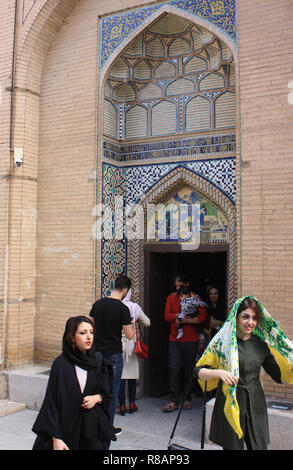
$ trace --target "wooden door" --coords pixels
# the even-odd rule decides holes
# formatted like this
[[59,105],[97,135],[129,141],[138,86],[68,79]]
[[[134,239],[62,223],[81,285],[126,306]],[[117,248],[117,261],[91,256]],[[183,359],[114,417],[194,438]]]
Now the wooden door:
[[165,322],[164,317],[165,304],[167,296],[174,290],[172,280],[175,270],[174,264],[175,260],[174,256],[170,253],[161,253],[147,252],[148,261],[146,264],[148,267],[148,279],[145,302],[151,322],[148,336],[149,354],[147,376],[148,392],[150,396],[157,397],[168,393],[169,389],[168,372],[168,354],[169,332],[169,323]]

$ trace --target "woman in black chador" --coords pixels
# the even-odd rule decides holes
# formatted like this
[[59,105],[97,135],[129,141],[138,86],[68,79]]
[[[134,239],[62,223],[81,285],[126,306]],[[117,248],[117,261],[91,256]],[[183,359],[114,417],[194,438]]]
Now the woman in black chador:
[[66,324],[63,340],[63,347],[62,354],[53,361],[45,397],[40,411],[32,429],[38,435],[32,450],[108,450],[111,440],[116,440],[113,427],[110,421],[108,410],[110,401],[112,397],[112,370],[93,349],[94,327],[90,318],[84,316],[70,317]]

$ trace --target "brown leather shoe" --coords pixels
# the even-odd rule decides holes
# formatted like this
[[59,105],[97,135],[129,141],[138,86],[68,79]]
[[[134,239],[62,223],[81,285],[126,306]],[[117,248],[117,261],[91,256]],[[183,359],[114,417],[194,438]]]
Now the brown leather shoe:
[[121,405],[120,408],[119,414],[123,416],[125,415],[126,411],[126,406],[125,405]]
[[129,406],[129,413],[133,413],[137,411],[138,409],[135,403],[130,403]]

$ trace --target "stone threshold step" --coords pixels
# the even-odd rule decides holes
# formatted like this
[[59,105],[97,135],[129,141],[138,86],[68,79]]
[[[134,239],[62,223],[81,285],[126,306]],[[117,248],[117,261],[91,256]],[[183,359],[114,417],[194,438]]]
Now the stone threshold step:
[[19,403],[4,399],[0,399],[0,417],[1,417],[26,409],[26,405],[22,403]]

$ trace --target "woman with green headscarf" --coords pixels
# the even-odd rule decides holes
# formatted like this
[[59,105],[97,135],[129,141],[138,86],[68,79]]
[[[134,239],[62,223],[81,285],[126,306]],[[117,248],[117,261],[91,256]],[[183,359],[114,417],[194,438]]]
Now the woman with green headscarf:
[[221,329],[211,341],[196,365],[195,374],[203,388],[203,381],[207,381],[207,391],[217,388],[216,398],[212,418],[209,439],[227,450],[243,450],[245,442],[248,450],[266,450],[269,443],[269,433],[266,401],[260,381],[261,366],[278,383],[286,382],[293,384],[293,345],[279,327],[263,306],[255,297],[247,296],[236,301],[226,321]]

